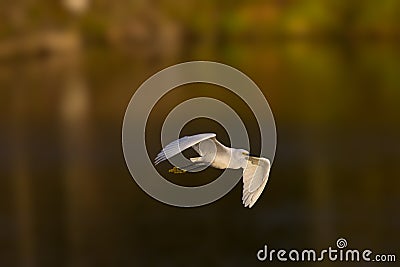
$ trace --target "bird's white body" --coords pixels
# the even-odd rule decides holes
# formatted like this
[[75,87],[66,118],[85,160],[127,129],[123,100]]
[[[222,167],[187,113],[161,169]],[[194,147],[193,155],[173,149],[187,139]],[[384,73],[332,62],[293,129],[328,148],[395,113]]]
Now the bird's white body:
[[243,153],[244,150],[240,149],[230,148],[226,147],[213,137],[214,138],[204,140],[197,144],[193,146],[197,153],[203,157],[193,158],[197,160],[192,160],[192,162],[200,161],[204,161],[211,164],[212,167],[220,169],[224,169],[228,168],[235,169],[243,168],[247,162],[243,157],[242,161],[238,160],[234,161],[230,160],[234,155]]
[[247,207],[252,207],[260,196],[267,183],[270,169],[270,163],[268,159],[255,157],[249,155],[249,152],[243,149],[229,148],[220,143],[216,138],[216,134],[208,133],[190,136],[186,136],[172,142],[166,146],[164,148],[157,156],[155,160],[156,165],[161,162],[174,156],[191,147],[201,156],[199,157],[189,159],[194,163],[188,167],[188,171],[192,171],[200,166],[210,165],[215,168],[222,169],[238,169],[243,168],[243,204]]

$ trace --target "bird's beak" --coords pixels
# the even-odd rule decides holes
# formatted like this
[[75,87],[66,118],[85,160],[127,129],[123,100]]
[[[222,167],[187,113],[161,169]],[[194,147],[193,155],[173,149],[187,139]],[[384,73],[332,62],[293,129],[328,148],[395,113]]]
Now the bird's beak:
[[258,156],[248,153],[244,153],[242,154],[250,158],[251,157],[258,157]]
[[249,156],[249,153],[243,152],[242,154],[246,156]]

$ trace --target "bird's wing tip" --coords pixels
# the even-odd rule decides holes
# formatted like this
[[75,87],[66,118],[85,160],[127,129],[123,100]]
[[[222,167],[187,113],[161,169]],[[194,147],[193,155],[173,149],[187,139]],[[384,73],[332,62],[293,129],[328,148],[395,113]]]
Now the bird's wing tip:
[[164,152],[160,152],[156,157],[153,162],[154,162],[155,165],[159,165],[158,164],[166,159],[165,153]]

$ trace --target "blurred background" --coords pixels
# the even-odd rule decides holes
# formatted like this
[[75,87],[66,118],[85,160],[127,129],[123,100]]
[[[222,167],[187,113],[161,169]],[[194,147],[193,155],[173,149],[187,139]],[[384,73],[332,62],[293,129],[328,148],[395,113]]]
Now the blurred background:
[[[23,0],[0,2],[0,33],[1,143],[0,158],[0,266],[250,266],[260,264],[255,255],[265,244],[274,249],[308,248],[323,249],[334,245],[339,236],[346,238],[350,248],[370,249],[375,253],[395,253],[399,258],[400,148],[400,2],[395,0],[333,0],[193,1],[158,1]],[[256,205],[250,211],[241,205],[241,184],[220,200],[204,207],[188,209],[167,206],[149,197],[134,182],[125,165],[121,144],[121,130],[124,113],[131,97],[140,84],[156,72],[171,65],[191,60],[213,60],[238,68],[256,82],[268,100],[276,120],[278,137],[277,151],[268,186]],[[192,85],[178,89],[163,99],[155,113],[150,116],[156,126],[146,132],[150,158],[160,150],[159,130],[163,119],[175,105],[193,96],[207,96],[222,99],[239,111],[254,140],[258,136],[251,113],[245,105],[222,89],[203,85],[201,92]],[[226,144],[228,138],[220,125],[202,119],[188,128],[206,132],[216,132]],[[217,173],[214,169],[195,179],[195,184],[204,184]],[[184,178],[173,178],[178,184]],[[329,261],[320,265],[333,266]]]

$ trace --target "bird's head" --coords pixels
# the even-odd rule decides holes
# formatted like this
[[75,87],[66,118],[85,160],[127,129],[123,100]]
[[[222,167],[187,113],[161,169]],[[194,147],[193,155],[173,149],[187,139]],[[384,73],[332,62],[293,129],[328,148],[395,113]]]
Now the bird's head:
[[249,156],[249,152],[247,150],[243,149],[232,149],[231,151],[232,155],[230,155],[234,158],[239,159],[245,159]]
[[229,168],[236,169],[245,167],[247,163],[249,153],[247,150],[241,149],[237,149],[233,148],[232,150],[231,148],[231,157],[229,163]]

